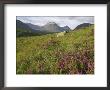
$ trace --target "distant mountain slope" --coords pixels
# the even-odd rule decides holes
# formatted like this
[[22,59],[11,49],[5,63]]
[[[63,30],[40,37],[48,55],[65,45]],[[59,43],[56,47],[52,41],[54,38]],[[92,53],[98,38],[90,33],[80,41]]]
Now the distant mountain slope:
[[50,22],[48,23],[42,27],[42,30],[50,32],[61,32],[67,30],[68,29],[69,30],[71,29],[67,26],[63,27],[58,26],[57,24],[53,22]]
[[28,25],[24,23],[19,20],[16,20],[16,29],[22,29],[27,30],[31,30],[31,29]]
[[84,23],[79,25],[73,30],[78,30],[79,29],[88,27],[94,24],[86,23]]
[[48,33],[60,32],[64,31],[68,31],[71,29],[67,26],[61,27],[54,22],[50,22],[43,26],[34,25],[30,23],[23,23],[22,21],[18,20],[16,20],[16,27],[17,29],[28,30],[26,31],[30,30],[28,31],[39,33],[40,32],[41,33],[45,33],[43,32]]
[[[45,34],[46,33],[38,30],[33,29],[35,28],[34,25],[29,24],[21,22],[20,20],[16,20],[16,36],[26,36],[39,35]],[[36,25],[36,27],[37,27],[37,26]]]
[[41,29],[41,27],[37,25],[34,25],[30,23],[26,23],[31,29],[40,31]]

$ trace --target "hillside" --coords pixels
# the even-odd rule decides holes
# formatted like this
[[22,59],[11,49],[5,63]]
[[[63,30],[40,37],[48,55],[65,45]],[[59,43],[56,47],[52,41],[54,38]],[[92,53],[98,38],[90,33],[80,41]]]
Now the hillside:
[[77,30],[83,28],[81,29],[92,26],[94,24],[87,23],[83,23],[79,25],[73,30]]
[[94,74],[94,35],[93,30],[94,26],[92,24],[91,28],[89,27],[87,27],[83,29],[69,32],[64,35],[65,36],[60,37],[56,37],[56,33],[39,36],[21,37],[17,37],[16,54],[16,58],[17,60],[16,65],[17,65],[16,69],[16,73],[19,74]]

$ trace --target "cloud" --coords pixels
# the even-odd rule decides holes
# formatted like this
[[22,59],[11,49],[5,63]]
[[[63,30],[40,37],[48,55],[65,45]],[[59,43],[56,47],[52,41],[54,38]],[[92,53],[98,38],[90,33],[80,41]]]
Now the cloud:
[[49,22],[54,22],[58,24],[59,26],[63,26],[62,27],[67,25],[68,26],[72,29],[73,29],[78,25],[84,23],[92,23],[93,25],[94,21],[94,17],[92,16],[17,16],[17,19],[20,20],[25,23],[31,23],[36,25],[40,25],[40,26],[44,25]]

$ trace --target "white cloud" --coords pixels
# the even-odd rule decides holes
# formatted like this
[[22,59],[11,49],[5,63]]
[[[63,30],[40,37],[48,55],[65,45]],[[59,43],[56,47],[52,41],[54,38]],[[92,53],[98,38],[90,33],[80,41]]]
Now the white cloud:
[[73,29],[78,25],[82,23],[92,23],[93,25],[94,21],[94,17],[92,16],[17,16],[17,19],[20,20],[25,23],[31,23],[36,25],[40,25],[40,26],[44,25],[49,22],[54,22],[58,24],[60,26],[66,26],[66,25],[70,27],[72,29]]

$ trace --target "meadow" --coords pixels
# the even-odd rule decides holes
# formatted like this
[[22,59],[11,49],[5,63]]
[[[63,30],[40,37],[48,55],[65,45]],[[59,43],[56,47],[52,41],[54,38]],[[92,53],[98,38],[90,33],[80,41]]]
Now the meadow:
[[77,30],[71,31],[65,34],[64,36],[56,37],[56,33],[43,35],[39,36],[35,36],[17,37],[16,40],[16,74],[94,74],[94,26],[90,26],[92,27],[88,27]]

